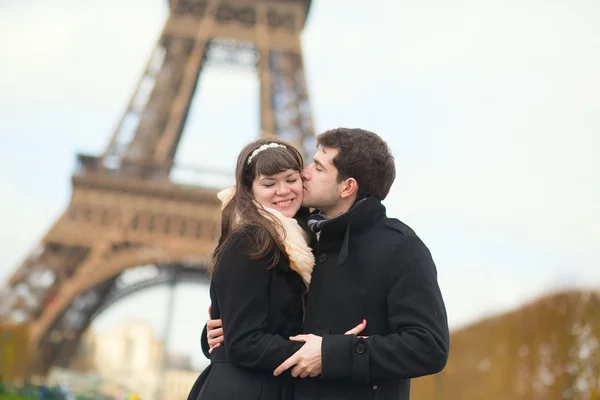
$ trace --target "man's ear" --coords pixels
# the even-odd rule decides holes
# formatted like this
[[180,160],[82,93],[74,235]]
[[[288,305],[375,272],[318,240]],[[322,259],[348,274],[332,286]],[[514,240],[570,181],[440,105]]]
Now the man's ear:
[[343,199],[345,199],[357,194],[358,190],[358,185],[357,181],[353,178],[347,178],[341,185],[341,194],[340,194]]

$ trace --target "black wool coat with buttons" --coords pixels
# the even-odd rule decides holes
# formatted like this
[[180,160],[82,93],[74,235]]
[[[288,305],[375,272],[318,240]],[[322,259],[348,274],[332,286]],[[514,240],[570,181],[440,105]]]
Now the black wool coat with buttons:
[[225,333],[225,343],[213,351],[210,364],[200,376],[188,396],[188,400],[225,400],[238,399],[277,400],[293,398],[293,383],[290,374],[273,377],[274,369],[303,346],[301,342],[291,342],[288,337],[301,333],[302,315],[302,297],[307,288],[298,274],[290,269],[288,260],[282,256],[274,268],[267,270],[272,254],[257,260],[251,260],[248,255],[251,244],[251,238],[258,228],[250,227],[233,234],[222,250],[221,256],[215,268],[210,287],[211,305],[211,319],[222,318]]
[[[316,378],[296,379],[295,400],[342,400],[384,399],[409,400],[410,379],[439,372],[446,365],[449,349],[449,333],[444,302],[438,285],[436,268],[429,250],[412,229],[396,219],[387,218],[385,208],[377,198],[369,197],[338,217],[327,221],[321,229],[319,240],[313,235],[312,245],[316,261],[307,298],[303,331],[322,336],[322,375]],[[359,334],[367,338],[345,335],[346,331],[359,324],[363,318],[367,320],[366,330]]]

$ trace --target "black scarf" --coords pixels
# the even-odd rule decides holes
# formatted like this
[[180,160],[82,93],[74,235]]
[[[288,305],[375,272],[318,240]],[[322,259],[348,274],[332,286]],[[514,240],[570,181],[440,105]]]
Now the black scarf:
[[347,212],[352,209],[360,202],[366,199],[367,196],[357,197],[357,198],[350,208],[346,211],[334,217],[328,216],[320,211],[316,212],[309,216],[307,223],[308,227],[312,232],[316,234],[318,240],[320,232],[324,224],[331,220],[338,218],[343,215]]

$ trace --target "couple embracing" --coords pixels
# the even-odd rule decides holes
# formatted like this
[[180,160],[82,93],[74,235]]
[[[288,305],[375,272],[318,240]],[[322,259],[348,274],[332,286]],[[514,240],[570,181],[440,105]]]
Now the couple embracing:
[[396,219],[388,218],[383,203],[395,179],[395,163],[388,146],[377,134],[360,129],[339,128],[317,135],[318,147],[311,164],[304,167],[301,154],[291,145],[275,139],[261,139],[246,146],[238,156],[235,186],[218,193],[223,205],[220,239],[211,259],[210,320],[202,336],[203,351],[212,361],[191,389],[188,400],[260,400],[409,399],[410,379],[439,372],[445,367],[449,350],[449,336],[446,311],[438,284],[436,267],[428,249],[411,228]]

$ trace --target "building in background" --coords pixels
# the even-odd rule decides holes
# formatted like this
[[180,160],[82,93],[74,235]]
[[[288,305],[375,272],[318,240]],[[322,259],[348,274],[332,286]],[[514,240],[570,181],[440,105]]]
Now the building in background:
[[190,389],[200,372],[192,368],[189,355],[171,354],[167,356],[166,365],[163,366],[164,345],[147,322],[139,320],[129,320],[108,331],[88,331],[82,340],[78,356],[72,363],[73,369],[71,379],[67,379],[63,370],[59,373],[61,384],[75,388],[77,382],[81,382],[81,374],[94,375],[100,380],[100,393],[119,399],[135,394],[142,400],[186,400]]
[[93,367],[102,379],[105,392],[116,397],[125,392],[136,392],[143,400],[158,400],[160,386],[163,352],[163,344],[155,335],[149,324],[143,321],[130,320],[109,331],[101,332],[88,331],[84,340],[88,348],[92,350],[90,356]]
[[28,344],[28,326],[8,323],[0,323],[0,382],[9,383],[19,383],[24,381],[29,375],[29,365],[31,356]]
[[186,400],[192,386],[200,373],[201,372],[188,369],[167,369],[165,376],[165,386],[164,384],[165,391],[161,400]]

